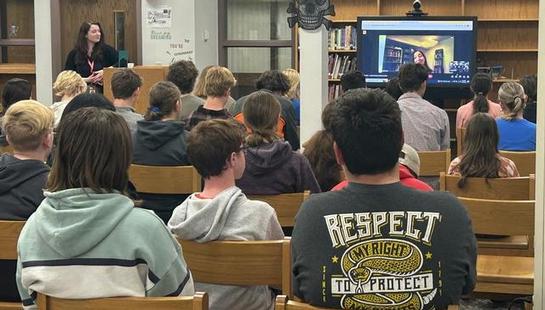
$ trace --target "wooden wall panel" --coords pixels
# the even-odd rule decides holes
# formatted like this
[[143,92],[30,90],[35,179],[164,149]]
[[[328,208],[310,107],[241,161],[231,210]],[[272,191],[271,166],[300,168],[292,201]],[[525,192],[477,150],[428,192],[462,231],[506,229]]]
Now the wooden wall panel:
[[[423,3],[422,10],[432,16],[435,15],[451,16],[462,15],[461,0],[436,0],[434,1],[424,1]],[[382,0],[380,3],[380,15],[389,15],[404,16],[406,12],[412,10],[412,1],[402,0]]]
[[336,15],[331,17],[332,20],[356,20],[358,16],[367,15],[378,15],[377,0],[335,0],[331,1],[335,6]]
[[472,16],[477,16],[481,19],[538,19],[538,8],[539,0],[465,0],[465,15]]
[[136,23],[137,19],[136,12],[136,0],[60,0],[61,14],[61,45],[62,61],[63,67],[66,60],[66,56],[74,46],[76,41],[80,25],[85,21],[95,22],[99,22],[103,29],[106,43],[112,46],[114,45],[114,10],[126,11],[125,26],[125,43],[129,56],[129,62],[136,62],[137,56],[137,34]]
[[509,22],[487,22],[478,24],[478,35],[477,50],[488,50],[492,49],[496,50],[501,49],[509,50],[532,49],[538,50],[538,31],[537,22],[521,22],[517,23]]
[[477,53],[478,61],[479,65],[488,66],[503,65],[504,69],[503,77],[517,79],[525,75],[537,73],[537,52],[519,52],[505,53],[487,52],[485,53]]
[[[17,27],[16,37],[9,37],[7,38],[20,39],[34,39],[34,0],[6,0],[6,6],[7,16],[6,23],[8,27],[8,35],[9,33],[9,28],[12,24]],[[8,63],[35,63],[35,52],[34,47],[25,47],[12,46],[7,48]]]

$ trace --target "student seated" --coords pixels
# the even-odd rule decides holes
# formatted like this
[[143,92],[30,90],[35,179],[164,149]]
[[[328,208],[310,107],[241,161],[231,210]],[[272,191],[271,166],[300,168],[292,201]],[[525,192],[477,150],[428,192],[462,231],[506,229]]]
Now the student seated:
[[366,83],[365,77],[363,73],[357,70],[353,71],[350,71],[342,75],[340,80],[341,86],[343,93],[353,89],[364,88],[365,88],[367,84]]
[[[273,94],[280,104],[281,106],[281,118],[285,124],[283,128],[281,128],[282,136],[291,146],[294,151],[298,150],[301,147],[296,124],[296,113],[292,104],[285,95],[290,90],[290,84],[286,75],[277,70],[270,70],[262,73],[256,81],[256,90],[265,91]],[[236,103],[229,111],[234,116],[242,112],[244,104],[248,98],[248,96],[243,97],[238,99]]]
[[482,112],[483,113],[487,113],[494,119],[502,115],[502,111],[500,105],[492,101],[487,98],[488,94],[492,88],[492,79],[490,75],[485,73],[477,73],[472,77],[470,88],[474,95],[473,100],[458,108],[456,118],[456,128],[465,128],[470,119],[474,114]]
[[321,117],[322,121],[323,129],[317,132],[307,141],[303,145],[304,149],[303,154],[307,159],[318,182],[322,192],[331,190],[336,185],[344,180],[344,174],[341,167],[337,162],[333,150],[333,139],[329,130],[331,117],[335,102],[331,102],[324,107]]
[[470,120],[467,126],[464,142],[463,154],[454,159],[451,163],[448,170],[448,175],[457,175],[462,177],[458,183],[459,187],[463,187],[467,177],[480,177],[487,178],[510,177],[518,177],[519,173],[515,164],[511,160],[500,155],[498,151],[498,141],[499,139],[496,121],[487,114],[483,113],[476,113]]
[[523,117],[527,120],[533,123],[536,123],[537,117],[537,75],[527,75],[520,79],[520,83],[523,87],[525,93],[528,97],[527,103],[524,109]]
[[[186,240],[194,240],[201,243],[217,240],[283,240],[283,234],[274,210],[265,202],[249,200],[235,184],[235,180],[241,177],[245,168],[245,156],[243,150],[243,130],[233,120],[210,120],[199,123],[188,136],[188,154],[190,161],[204,179],[204,188],[202,192],[193,194],[175,209],[168,225],[172,232],[179,238]],[[242,287],[201,283],[195,283],[198,291],[206,291],[209,295],[210,309],[270,309],[274,306],[272,293],[267,286],[246,286]]]
[[[142,165],[161,166],[181,166],[189,164],[187,157],[186,136],[185,123],[177,120],[180,109],[180,90],[171,82],[161,81],[154,84],[149,93],[149,107],[144,120],[137,123],[137,130],[133,142],[134,152],[133,163]],[[139,194],[143,200],[142,207],[153,210],[166,224],[175,207],[185,200],[188,195],[164,194],[143,194]]]
[[136,133],[137,123],[138,121],[143,120],[143,116],[135,111],[134,107],[138,99],[140,93],[140,89],[142,85],[142,78],[131,69],[122,69],[115,72],[111,79],[111,88],[114,99],[113,103],[117,112],[125,119],[129,127],[132,137]]
[[292,266],[294,295],[314,306],[331,308],[356,309],[378,309],[377,303],[397,309],[446,309],[449,304],[458,304],[461,295],[471,292],[475,284],[476,242],[467,212],[453,195],[443,192],[422,192],[402,186],[399,182],[398,159],[403,143],[403,133],[400,109],[394,99],[383,91],[376,89],[356,89],[339,96],[333,113],[331,129],[335,143],[334,149],[338,162],[342,165],[350,184],[343,190],[312,195],[301,207],[297,215],[292,238]]
[[289,143],[279,139],[275,132],[281,111],[281,107],[275,96],[268,92],[262,91],[257,91],[248,96],[243,107],[244,122],[249,132],[245,140],[247,148],[245,152],[246,158],[246,168],[242,177],[236,182],[245,194],[256,194],[271,195],[300,192],[307,190],[316,193],[321,191],[307,159],[301,154],[293,151]]
[[[13,155],[7,153],[0,155],[0,220],[6,220],[25,221],[36,209],[44,198],[43,193],[49,171],[49,167],[44,163],[52,147],[53,139],[52,131],[54,118],[51,110],[38,102],[30,100],[22,100],[9,107],[3,119],[3,126],[7,139],[14,150]],[[0,277],[0,301],[20,301],[15,281],[16,261],[8,261],[0,260],[0,273],[4,276]]]
[[74,71],[70,70],[66,70],[59,73],[53,85],[53,91],[55,92],[55,96],[59,97],[60,101],[56,102],[51,105],[51,109],[53,110],[55,119],[55,128],[57,127],[63,114],[64,110],[70,101],[79,94],[84,93],[87,89],[87,85],[83,79],[79,74]]
[[399,107],[402,112],[401,114],[403,125],[404,141],[418,151],[434,151],[445,150],[450,147],[450,141],[449,120],[447,114],[443,109],[439,108],[422,98],[425,94],[428,76],[429,72],[423,65],[419,64],[409,63],[401,66],[399,73],[399,81],[401,90],[405,93],[398,98]]
[[177,119],[185,121],[191,113],[204,104],[204,100],[190,93],[194,90],[194,88],[196,79],[198,75],[198,71],[193,62],[189,60],[180,60],[170,65],[166,80],[175,84],[181,92],[181,96],[182,108]]
[[226,104],[230,97],[231,92],[231,88],[235,86],[236,81],[230,70],[224,67],[216,66],[210,68],[206,74],[204,87],[207,97],[204,104],[199,107],[189,115],[186,125],[186,129],[189,131],[201,121],[213,119],[228,119],[232,117],[226,108]]
[[[400,153],[398,161],[399,163],[399,175],[400,183],[405,186],[408,187],[423,191],[433,191],[432,187],[424,182],[418,179],[419,175],[420,165],[420,159],[418,153],[412,147],[407,144],[404,144]],[[333,191],[340,190],[348,186],[348,181],[344,180],[332,188]]]
[[496,120],[499,133],[499,138],[498,149],[509,151],[535,151],[536,147],[536,124],[529,121],[523,118],[523,114],[527,98],[523,88],[519,83],[513,82],[503,83],[498,92],[498,97],[504,114]]
[[[21,100],[26,100],[31,99],[32,86],[27,80],[18,78],[9,79],[3,86],[2,95],[2,111],[1,115],[3,116],[9,107],[13,104]],[[7,143],[4,132],[0,132],[0,145],[5,146],[7,145]],[[0,117],[0,125],[2,120],[2,117]]]
[[28,220],[18,240],[17,286],[26,309],[35,309],[34,300],[36,292],[60,298],[79,299],[126,296],[173,296],[194,294],[193,280],[182,257],[181,248],[161,220],[150,211],[134,207],[134,202],[125,196],[128,180],[128,169],[131,157],[131,140],[129,130],[124,119],[115,112],[94,108],[84,108],[75,113],[68,113],[59,125],[57,148],[44,199],[37,210]]

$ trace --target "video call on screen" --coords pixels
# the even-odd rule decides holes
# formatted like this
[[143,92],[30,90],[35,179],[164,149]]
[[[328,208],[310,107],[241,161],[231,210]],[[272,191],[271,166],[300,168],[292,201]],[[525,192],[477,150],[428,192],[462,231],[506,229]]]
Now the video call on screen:
[[406,19],[388,20],[368,20],[361,18],[358,21],[358,58],[359,70],[364,73],[369,84],[384,84],[392,77],[397,75],[401,65],[407,63],[421,63],[429,69],[428,86],[463,86],[469,84],[475,67],[475,38],[476,32],[474,20],[410,20]]

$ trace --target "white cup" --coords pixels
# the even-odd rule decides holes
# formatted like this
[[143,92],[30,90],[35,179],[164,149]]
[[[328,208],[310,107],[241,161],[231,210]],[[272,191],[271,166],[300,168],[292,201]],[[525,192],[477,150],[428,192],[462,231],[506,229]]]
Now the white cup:
[[128,63],[127,66],[129,68],[134,68],[134,65],[136,64],[132,63]]

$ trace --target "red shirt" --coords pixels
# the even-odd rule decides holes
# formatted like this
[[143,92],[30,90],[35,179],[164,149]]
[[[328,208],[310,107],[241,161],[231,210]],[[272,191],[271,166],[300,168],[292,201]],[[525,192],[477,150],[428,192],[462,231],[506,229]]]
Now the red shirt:
[[[419,180],[413,176],[409,169],[405,166],[400,164],[399,169],[400,183],[404,186],[427,192],[428,191],[433,191],[433,189],[426,183]],[[348,185],[348,181],[344,180],[331,189],[331,191],[337,191],[342,189]]]

